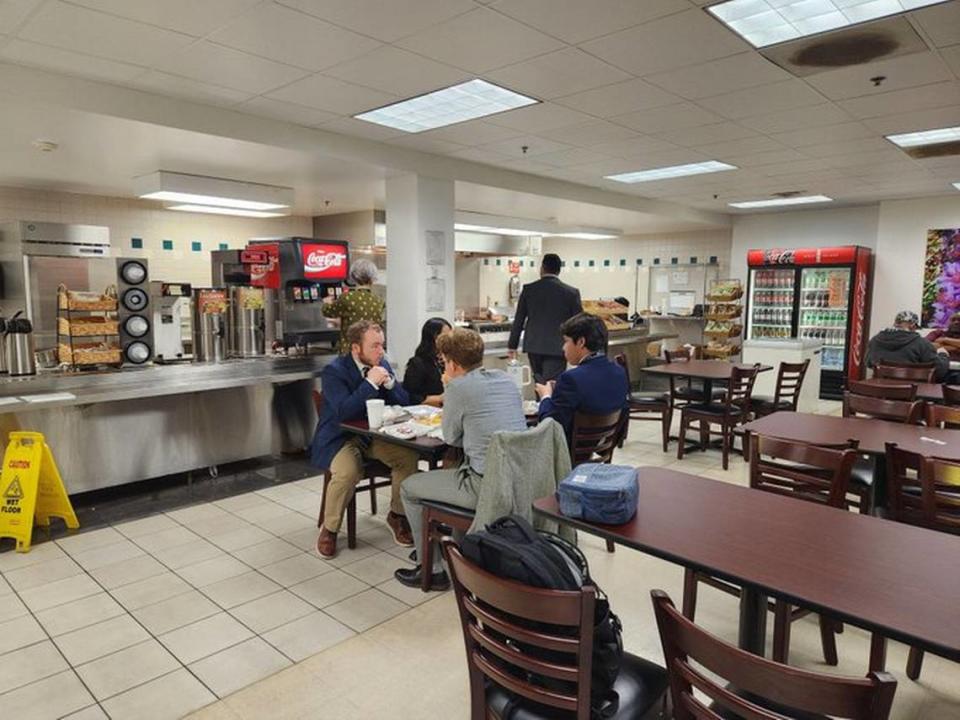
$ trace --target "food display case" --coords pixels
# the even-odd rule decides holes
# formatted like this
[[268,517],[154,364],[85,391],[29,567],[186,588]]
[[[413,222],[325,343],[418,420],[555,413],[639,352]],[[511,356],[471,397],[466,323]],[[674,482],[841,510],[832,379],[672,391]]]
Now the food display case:
[[740,338],[742,331],[741,321],[743,289],[739,279],[714,280],[708,291],[706,297],[704,336],[706,340],[703,351],[704,357],[729,358],[740,354]]
[[629,308],[613,300],[584,300],[582,303],[583,311],[600,317],[603,321],[608,331],[625,330],[631,329],[632,325],[626,318],[629,317],[630,312]]

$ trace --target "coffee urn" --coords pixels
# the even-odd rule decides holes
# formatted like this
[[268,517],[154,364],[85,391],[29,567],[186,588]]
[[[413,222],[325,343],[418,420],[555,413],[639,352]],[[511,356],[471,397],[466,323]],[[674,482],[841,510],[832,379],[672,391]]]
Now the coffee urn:
[[223,362],[226,358],[226,342],[228,335],[228,302],[226,289],[220,288],[199,288],[193,290],[193,323],[194,361],[209,363]]
[[4,337],[4,352],[7,362],[9,374],[13,376],[36,375],[35,353],[32,322],[25,318],[16,318],[7,321]]
[[232,286],[230,290],[229,316],[232,329],[230,349],[230,356],[244,358],[264,356],[265,352],[265,305],[264,290],[258,287]]

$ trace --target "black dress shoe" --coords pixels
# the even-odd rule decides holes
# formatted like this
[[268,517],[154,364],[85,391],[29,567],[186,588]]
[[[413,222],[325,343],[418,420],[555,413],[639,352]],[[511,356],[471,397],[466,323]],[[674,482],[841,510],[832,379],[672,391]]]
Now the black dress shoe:
[[[422,566],[418,565],[413,568],[401,568],[396,570],[394,574],[395,578],[402,584],[409,587],[419,588],[421,586],[422,574]],[[449,589],[450,585],[450,581],[446,572],[442,570],[431,575],[431,590],[442,591]]]

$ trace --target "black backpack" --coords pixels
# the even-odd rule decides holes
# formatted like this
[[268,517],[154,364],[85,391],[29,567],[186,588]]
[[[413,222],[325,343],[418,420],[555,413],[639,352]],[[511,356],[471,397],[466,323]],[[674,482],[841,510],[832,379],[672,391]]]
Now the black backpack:
[[[619,672],[623,653],[622,628],[619,618],[611,611],[607,597],[590,577],[586,558],[578,548],[555,534],[537,531],[523,517],[511,515],[502,517],[487,525],[484,531],[468,534],[463,538],[460,548],[465,557],[492,574],[536,587],[560,590],[577,590],[586,585],[592,585],[597,591],[594,619],[591,696],[591,714],[593,718],[607,718],[616,713],[620,700],[613,686]],[[563,655],[525,646],[512,641],[519,649],[536,654],[541,659],[569,659]],[[516,618],[516,622],[532,628],[558,632],[557,627]],[[549,687],[552,681],[548,678],[530,676],[528,680]],[[509,719],[509,713],[504,712],[504,720]]]

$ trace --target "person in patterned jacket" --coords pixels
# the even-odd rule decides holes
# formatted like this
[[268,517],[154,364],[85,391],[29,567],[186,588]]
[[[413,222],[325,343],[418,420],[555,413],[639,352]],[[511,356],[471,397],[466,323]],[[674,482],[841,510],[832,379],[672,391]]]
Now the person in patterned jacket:
[[325,298],[322,310],[325,317],[340,319],[339,353],[344,354],[350,353],[350,345],[346,338],[348,328],[358,321],[365,320],[382,325],[385,319],[385,303],[372,292],[372,286],[377,277],[378,269],[372,261],[360,258],[351,265],[350,279],[357,286],[337,299],[330,297]]

